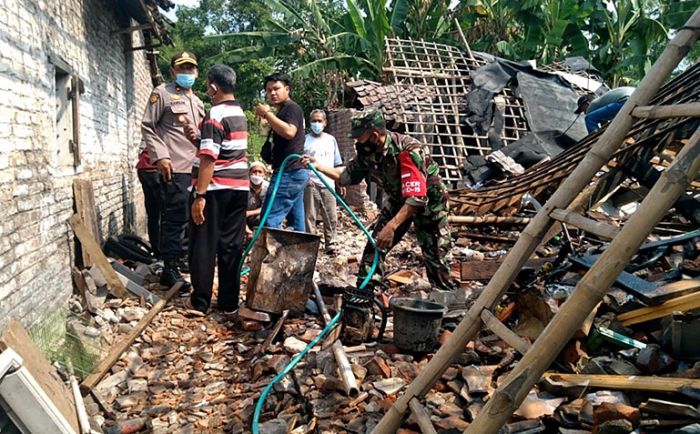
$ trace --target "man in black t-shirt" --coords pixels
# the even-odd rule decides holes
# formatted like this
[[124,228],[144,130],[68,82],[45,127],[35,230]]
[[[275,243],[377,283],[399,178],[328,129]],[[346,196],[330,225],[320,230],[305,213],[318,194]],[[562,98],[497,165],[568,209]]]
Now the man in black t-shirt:
[[[267,104],[258,104],[255,109],[256,115],[268,122],[272,130],[271,139],[266,142],[261,151],[262,158],[272,166],[274,172],[271,179],[271,186],[276,180],[282,164],[286,157],[292,154],[303,154],[305,138],[304,115],[300,106],[290,98],[291,83],[290,79],[286,74],[276,73],[265,78],[264,84],[268,101],[278,109],[276,115]],[[289,225],[299,232],[305,232],[305,221],[303,201],[303,193],[309,177],[308,171],[302,166],[298,157],[289,160],[283,170],[276,196],[265,223],[266,227],[279,228],[283,220],[287,217]],[[269,188],[262,209],[263,214],[267,208],[273,188]]]

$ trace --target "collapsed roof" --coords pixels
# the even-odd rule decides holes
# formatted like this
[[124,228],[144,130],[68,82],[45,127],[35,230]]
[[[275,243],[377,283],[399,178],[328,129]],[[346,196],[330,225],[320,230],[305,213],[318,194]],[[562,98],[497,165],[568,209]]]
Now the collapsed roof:
[[[528,117],[527,103],[530,96],[542,92],[541,88],[532,85],[536,80],[519,83],[512,77],[494,88],[494,79],[482,68],[497,64],[508,65],[509,70],[522,72],[521,77],[528,75],[538,78],[544,77],[569,96],[567,101],[573,108],[578,96],[574,89],[582,93],[601,86],[598,74],[585,61],[570,62],[570,66],[562,65],[558,75],[537,70],[528,65],[505,61],[484,53],[467,53],[454,46],[423,41],[399,39],[387,39],[387,64],[384,69],[386,85],[365,81],[356,81],[347,84],[356,94],[354,105],[358,108],[380,106],[386,114],[391,128],[404,131],[432,145],[433,157],[442,169],[442,176],[453,188],[472,184],[465,176],[464,168],[469,156],[485,156],[498,149],[516,142],[533,132]],[[478,98],[467,99],[472,90],[486,86],[488,103]],[[562,132],[576,119],[572,109],[556,127]],[[587,90],[569,83],[567,77],[574,81],[586,79],[592,83]],[[485,109],[483,113],[477,113],[480,109]]]
[[[431,145],[433,158],[440,167],[443,178],[453,190],[451,197],[454,213],[461,215],[489,213],[512,214],[518,210],[522,196],[528,192],[535,197],[565,178],[595,141],[598,134],[587,136],[582,116],[574,114],[578,96],[590,92],[603,93],[608,89],[598,72],[584,58],[576,57],[537,69],[528,63],[512,62],[483,53],[466,52],[454,46],[414,40],[387,39],[387,63],[384,69],[386,85],[367,81],[356,81],[347,84],[355,93],[354,108],[381,107],[391,129],[405,132]],[[657,150],[674,140],[686,138],[687,128],[682,128],[690,119],[638,120],[627,139],[630,145],[618,152],[618,159],[641,155],[641,148]],[[697,79],[697,65],[659,91],[655,103],[677,103],[697,100],[700,88],[690,77]],[[494,186],[492,168],[496,167],[510,176]]]

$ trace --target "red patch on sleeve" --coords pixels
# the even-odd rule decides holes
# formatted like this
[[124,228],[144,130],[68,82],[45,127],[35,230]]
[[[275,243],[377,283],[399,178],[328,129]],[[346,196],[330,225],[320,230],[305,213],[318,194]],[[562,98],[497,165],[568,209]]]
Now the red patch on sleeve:
[[403,198],[414,197],[421,197],[427,195],[427,190],[426,179],[414,162],[408,151],[403,151],[399,153],[398,157],[400,165],[401,181],[402,194]]

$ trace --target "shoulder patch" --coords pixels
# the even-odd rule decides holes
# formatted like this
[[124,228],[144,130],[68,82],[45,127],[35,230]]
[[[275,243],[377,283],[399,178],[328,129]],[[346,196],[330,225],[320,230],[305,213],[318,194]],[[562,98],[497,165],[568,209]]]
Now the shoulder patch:
[[152,92],[152,93],[149,99],[150,104],[154,104],[159,100],[160,96],[157,92]]

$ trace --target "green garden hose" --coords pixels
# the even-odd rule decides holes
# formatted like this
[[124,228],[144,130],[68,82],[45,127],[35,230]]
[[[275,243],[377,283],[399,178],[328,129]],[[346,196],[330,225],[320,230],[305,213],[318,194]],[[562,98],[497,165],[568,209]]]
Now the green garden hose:
[[[258,429],[259,419],[265,400],[274,385],[286,375],[333,327],[340,319],[342,315],[342,308],[328,323],[319,335],[314,339],[298,354],[289,363],[265,388],[261,394],[256,405],[253,417],[252,428],[252,432],[255,434],[259,433]],[[362,230],[374,249],[374,259],[370,270],[358,289],[362,290],[367,285],[374,273],[379,261],[379,251],[373,238],[369,232],[356,215],[328,183],[312,164],[307,165],[319,178],[327,189],[332,193]],[[265,223],[276,195],[284,168],[290,159],[302,157],[298,154],[290,154],[283,161],[274,180],[272,190],[268,192],[270,198],[259,225],[244,252],[240,263],[238,273],[242,274],[243,263],[261,232]]]

